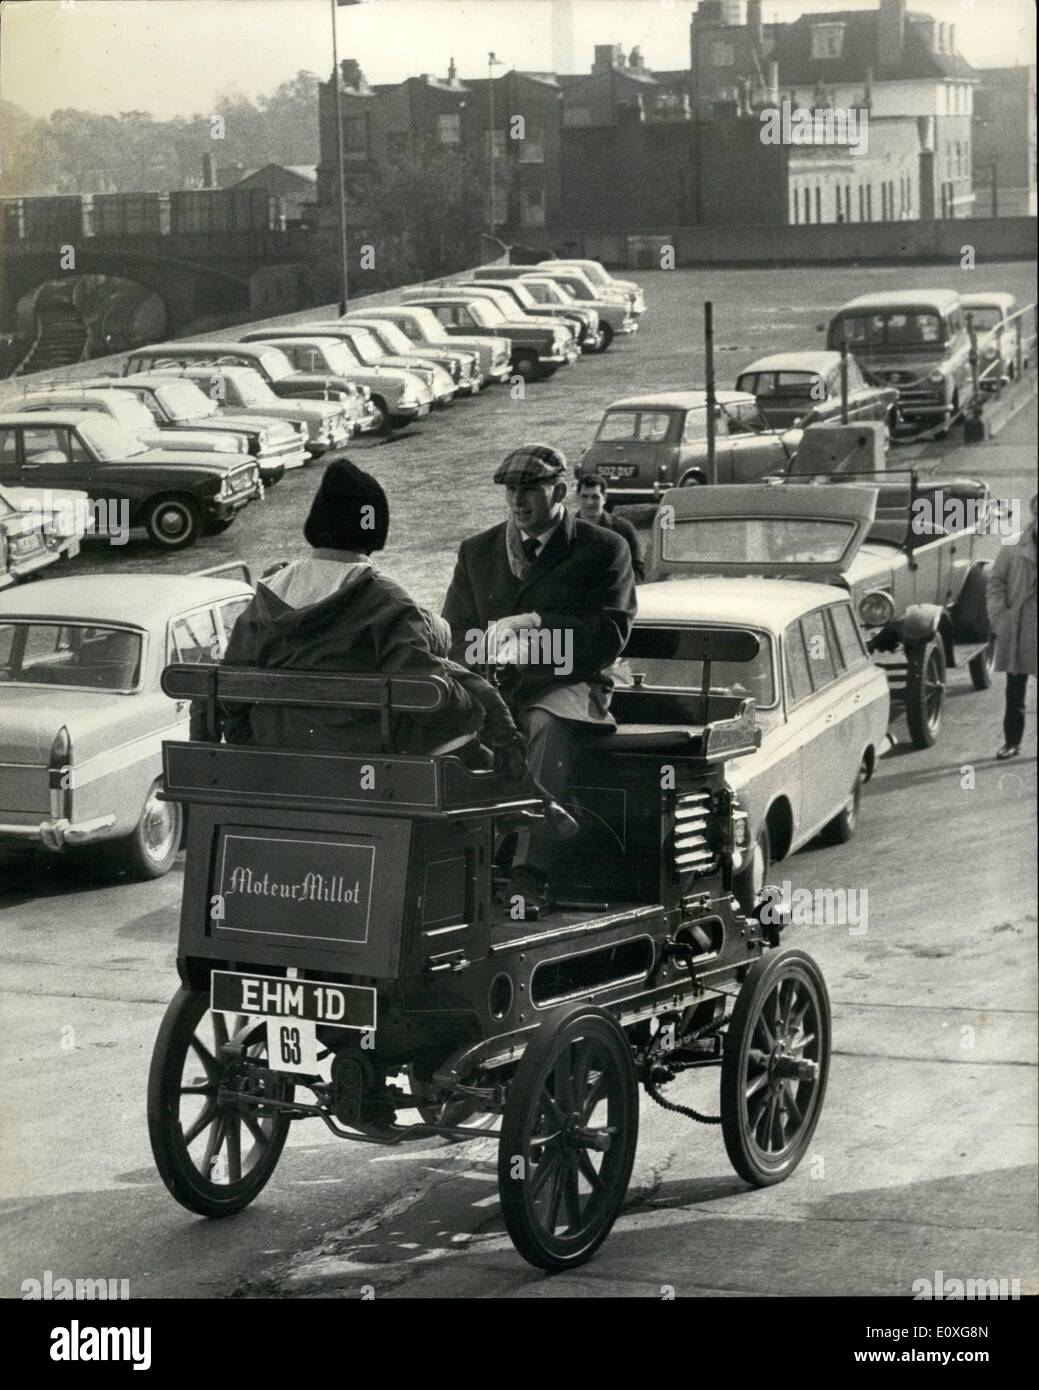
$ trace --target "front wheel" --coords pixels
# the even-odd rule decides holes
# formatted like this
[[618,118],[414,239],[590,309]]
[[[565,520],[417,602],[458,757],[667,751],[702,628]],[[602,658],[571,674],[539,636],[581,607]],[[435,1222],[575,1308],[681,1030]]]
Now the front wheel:
[[847,843],[854,835],[859,818],[862,789],[866,779],[866,766],[864,762],[859,769],[851,794],[838,813],[823,829],[822,836],[825,843],[834,844]]
[[612,344],[615,334],[612,326],[604,321],[600,321],[600,341],[599,345],[594,351],[598,354],[606,352]]
[[770,1186],[787,1178],[804,1156],[819,1118],[827,1084],[831,1039],[830,1005],[824,979],[813,958],[797,948],[786,948],[766,954],[753,963],[740,989],[725,1036],[721,1082],[722,1133],[728,1155],[737,1174],[756,1186]]
[[522,1056],[508,1090],[498,1150],[498,1185],[506,1228],[517,1250],[531,1265],[554,1272],[578,1266],[588,1260],[608,1234],[622,1208],[635,1158],[639,1114],[637,1077],[628,1040],[614,1017],[603,1009],[583,1005],[543,1023]]
[[968,664],[969,672],[974,690],[981,691],[988,689],[992,686],[995,669],[995,650],[996,638],[992,636],[984,648],[971,658]]
[[145,506],[142,520],[151,540],[166,550],[182,549],[196,542],[201,533],[202,523],[200,508],[193,498],[180,496],[168,496],[151,499]]
[[528,353],[519,353],[513,358],[512,369],[514,374],[518,376],[526,382],[534,381],[540,374],[539,362],[536,354]]
[[944,652],[940,638],[935,637],[924,645],[909,652],[905,692],[905,714],[913,747],[923,749],[934,746],[940,733],[946,693],[946,668]]
[[[206,993],[181,988],[168,1005],[154,1048],[148,1083],[148,1126],[152,1151],[160,1176],[175,1200],[191,1212],[213,1218],[237,1214],[259,1194],[275,1169],[287,1137],[290,1122],[282,1112],[264,1109],[264,1099],[292,1100],[292,1081],[280,1076],[272,1083],[267,1067],[266,1022],[211,1011]],[[224,1084],[249,1094],[249,1101],[219,1099]]]

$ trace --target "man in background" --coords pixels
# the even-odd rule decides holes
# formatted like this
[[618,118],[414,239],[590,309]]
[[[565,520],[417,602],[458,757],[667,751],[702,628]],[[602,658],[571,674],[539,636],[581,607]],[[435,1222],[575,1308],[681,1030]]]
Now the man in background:
[[613,531],[625,541],[629,548],[636,584],[645,580],[645,569],[640,543],[636,529],[630,522],[605,510],[607,483],[599,474],[591,473],[579,477],[577,487],[577,495],[580,519]]

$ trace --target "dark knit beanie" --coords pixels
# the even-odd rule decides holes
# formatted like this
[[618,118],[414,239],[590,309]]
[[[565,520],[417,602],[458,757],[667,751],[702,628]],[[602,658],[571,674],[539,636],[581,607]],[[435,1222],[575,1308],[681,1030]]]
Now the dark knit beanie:
[[327,466],[304,526],[305,539],[314,547],[370,552],[384,549],[389,525],[389,508],[385,492],[376,479],[347,460],[336,460]]

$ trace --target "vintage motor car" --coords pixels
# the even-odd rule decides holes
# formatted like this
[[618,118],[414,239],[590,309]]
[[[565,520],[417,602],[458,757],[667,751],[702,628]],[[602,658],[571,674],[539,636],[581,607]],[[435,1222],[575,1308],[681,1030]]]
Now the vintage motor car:
[[197,541],[203,533],[218,534],[226,530],[244,507],[264,494],[256,463],[245,456],[208,451],[200,453],[151,449],[109,417],[90,411],[57,411],[46,414],[0,413],[0,485],[83,490],[95,505],[95,521],[100,506],[119,515],[103,517],[111,534],[116,524],[145,528],[151,541],[167,550],[181,549]]
[[279,327],[280,337],[304,337],[317,335],[333,339],[345,349],[354,369],[363,372],[370,369],[364,380],[370,391],[376,391],[381,383],[377,378],[387,369],[403,371],[420,379],[429,393],[429,404],[434,407],[450,403],[457,391],[449,372],[431,360],[414,357],[399,358],[384,351],[372,334],[355,323],[333,321],[309,321],[305,324]]
[[413,304],[430,309],[448,334],[464,337],[484,335],[508,340],[510,344],[510,363],[512,372],[526,380],[542,379],[552,376],[563,366],[571,365],[579,354],[569,329],[563,325],[540,325],[517,310],[513,316],[507,317],[498,306],[489,299],[457,291],[453,290],[414,290],[401,292],[401,301],[406,306]]
[[70,560],[78,554],[88,518],[88,498],[84,492],[63,490],[56,493],[28,488],[5,488],[0,485],[0,589],[4,589],[63,559]]
[[[749,822],[748,849],[737,854],[735,893],[748,912],[764,890],[771,866],[821,834],[832,844],[849,841],[858,823],[861,793],[887,743],[890,699],[886,676],[871,662],[849,596],[827,585],[772,578],[743,578],[709,573],[713,559],[727,553],[731,537],[723,523],[693,564],[680,563],[675,570],[698,577],[642,585],[632,641],[620,664],[612,712],[623,721],[633,696],[637,708],[652,698],[658,706],[660,721],[678,721],[706,681],[711,706],[722,710],[751,697],[762,736],[759,749],[729,766],[726,778]],[[759,651],[753,661],[741,663],[714,662],[706,674],[695,654],[703,633],[753,634]],[[669,554],[669,537],[661,531],[665,557]],[[686,537],[678,533],[684,556]]]
[[934,429],[940,438],[973,399],[973,383],[970,359],[971,346],[959,294],[948,290],[908,290],[870,293],[849,301],[831,318],[827,332],[827,348],[837,352],[845,343],[869,382],[898,388],[900,418],[908,425]]
[[[775,430],[807,426],[814,423],[842,418],[841,354],[827,351],[778,353],[757,359],[741,371],[734,389],[754,396],[766,420]],[[898,390],[892,386],[880,386],[866,382],[856,361],[849,355],[847,365],[847,418],[849,422],[881,421],[889,438],[898,430]]]
[[1025,336],[1016,298],[1009,293],[990,291],[967,294],[960,298],[968,330],[972,329],[977,339],[979,383],[984,391],[995,392],[1008,382],[1013,381],[1028,362],[1030,354],[1025,351]]
[[160,344],[134,350],[127,358],[125,370],[126,375],[186,365],[242,366],[256,371],[278,397],[295,401],[300,398],[341,404],[347,409],[355,408],[360,417],[359,433],[372,433],[385,427],[385,418],[374,406],[365,387],[345,378],[322,371],[297,371],[286,355],[266,342],[228,342],[214,341],[179,341]]
[[922,749],[935,744],[942,724],[948,668],[966,665],[975,690],[991,685],[993,649],[984,600],[990,563],[980,556],[979,534],[987,526],[988,490],[984,483],[960,478],[920,480],[909,470],[885,474],[833,475],[817,486],[810,475],[737,488],[674,490],[661,499],[672,529],[654,528],[651,578],[677,578],[693,574],[770,576],[837,585],[850,597],[871,653],[890,680],[894,708],[905,715],[913,745]]
[[[536,319],[545,327],[563,327],[569,336],[571,348],[579,348],[580,325],[576,320],[557,314],[550,310],[544,311],[534,302],[534,309],[528,309],[525,305],[521,305],[508,286],[517,282],[478,284],[468,280],[450,285],[450,293],[465,294],[484,302],[489,301],[495,305],[506,319],[516,317]],[[578,351],[572,351],[570,356],[575,359]]]
[[[498,1184],[505,1226],[520,1254],[540,1269],[563,1270],[586,1262],[609,1233],[624,1201],[637,1143],[640,1081],[654,1100],[695,1120],[718,1123],[729,1159],[744,1180],[763,1187],[787,1178],[806,1151],[823,1105],[830,1053],[830,1009],[822,974],[804,950],[780,945],[785,916],[769,895],[746,917],[732,897],[734,849],[745,840],[746,822],[725,782],[725,766],[756,751],[760,737],[751,700],[693,692],[682,709],[662,712],[660,692],[629,690],[626,722],[582,757],[575,780],[587,788],[581,831],[566,859],[565,909],[539,923],[514,921],[508,901],[495,901],[495,851],[502,837],[545,809],[525,774],[468,768],[456,751],[403,757],[393,745],[395,712],[435,718],[448,693],[441,679],[176,665],[167,668],[163,686],[171,698],[204,702],[209,737],[216,737],[219,700],[380,710],[381,744],[369,754],[319,753],[194,741],[165,745],[165,796],[190,808],[178,958],[181,983],[158,1030],[149,1077],[148,1128],[157,1169],[172,1196],[190,1212],[218,1218],[239,1212],[260,1194],[279,1162],[291,1122],[313,1118],[343,1139],[392,1145],[438,1137],[487,1137],[486,1120],[498,1125]],[[720,1116],[664,1098],[661,1088],[678,1076],[705,1067],[721,1068]],[[754,634],[704,631],[690,639],[690,657],[704,663],[753,662],[759,649]],[[652,634],[635,656],[653,660]]]
[[638,320],[632,315],[627,297],[611,294],[607,296],[592,286],[582,271],[572,270],[529,270],[522,273],[520,280],[529,287],[531,293],[539,302],[551,306],[562,300],[563,306],[572,305],[596,310],[600,320],[601,351],[606,351],[617,335],[630,335],[638,330]]
[[[508,339],[493,334],[468,336],[457,333],[448,335],[438,318],[430,310],[414,304],[407,305],[377,306],[380,318],[395,324],[417,348],[436,347],[450,350],[459,347],[477,352],[482,386],[504,381],[510,374],[511,344]],[[354,310],[346,313],[344,321],[350,322],[369,310]]]
[[616,294],[620,292],[627,297],[632,315],[639,317],[645,312],[646,304],[642,288],[634,281],[612,276],[601,263],[588,259],[562,258],[551,258],[537,263],[536,268],[551,271],[555,269],[576,268],[582,272],[594,288]]
[[751,481],[787,468],[802,437],[801,430],[776,431],[769,426],[752,394],[720,391],[716,395],[714,471],[710,477],[707,442],[707,395],[702,390],[629,396],[609,404],[592,443],[583,453],[577,465],[577,473],[597,473],[607,481],[609,503],[652,502],[670,487]]
[[221,414],[232,420],[240,414],[255,414],[302,424],[305,433],[307,454],[318,457],[347,443],[364,423],[363,397],[352,395],[338,402],[299,398],[282,398],[275,394],[265,379],[254,369],[242,366],[194,365],[185,362],[152,369],[149,376],[191,380],[218,405]]
[[374,307],[369,315],[361,311],[352,312],[336,321],[340,324],[355,324],[369,333],[384,352],[406,360],[413,360],[423,363],[431,362],[447,371],[457,391],[474,395],[478,393],[482,384],[478,353],[473,350],[459,347],[449,350],[428,345],[424,349],[417,347],[394,322],[378,316],[378,310]]
[[376,415],[375,433],[404,427],[429,415],[433,402],[433,393],[428,381],[415,371],[394,367],[366,367],[361,365],[348,346],[336,338],[314,332],[303,334],[273,329],[253,331],[242,338],[248,344],[273,346],[283,353],[298,373],[331,373],[335,381],[363,386],[370,398],[369,402]]
[[93,575],[46,580],[0,594],[0,849],[39,847],[52,851],[81,850],[85,857],[101,856],[137,878],[158,878],[171,868],[181,839],[182,816],[179,804],[160,799],[163,741],[189,738],[189,702],[170,699],[160,688],[161,671],[169,661],[209,661],[223,650],[235,618],[253,595],[245,580],[215,573],[207,576]]
[[520,279],[522,267],[487,267],[476,270],[464,283],[476,287],[504,289],[522,310],[530,316],[561,318],[575,327],[577,340],[582,352],[592,353],[601,350],[603,339],[600,329],[600,318],[596,309],[577,305],[576,299],[564,304],[561,296],[559,305],[545,304],[535,297],[529,285]]

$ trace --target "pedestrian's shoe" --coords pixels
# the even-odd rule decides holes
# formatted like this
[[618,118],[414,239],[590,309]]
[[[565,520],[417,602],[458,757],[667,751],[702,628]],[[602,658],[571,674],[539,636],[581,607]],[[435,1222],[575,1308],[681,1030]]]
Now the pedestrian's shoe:
[[1020,754],[1020,745],[1003,745],[997,752],[996,757],[1000,761],[1008,760]]
[[506,907],[509,917],[517,921],[538,921],[552,910],[548,879],[529,864],[514,867],[509,884],[506,902]]

